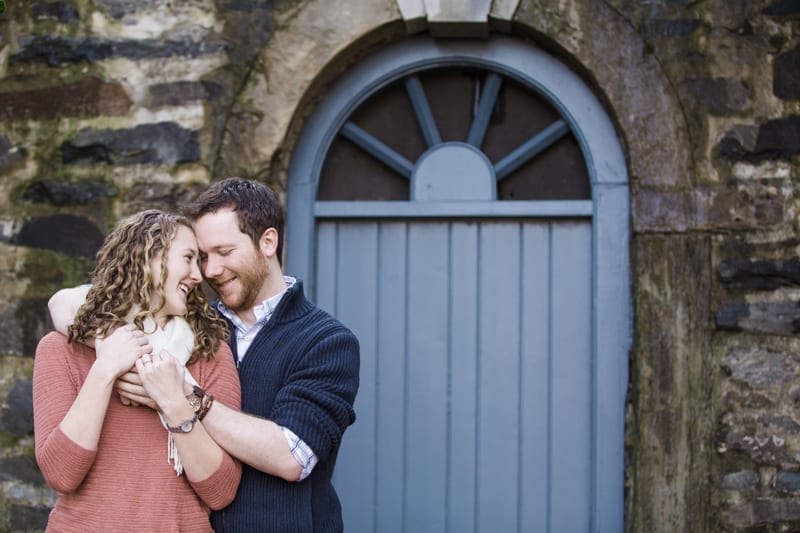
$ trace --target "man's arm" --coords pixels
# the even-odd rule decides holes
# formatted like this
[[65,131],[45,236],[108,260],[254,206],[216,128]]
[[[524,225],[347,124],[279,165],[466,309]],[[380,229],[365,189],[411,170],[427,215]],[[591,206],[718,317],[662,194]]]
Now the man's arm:
[[299,459],[294,456],[281,426],[295,433],[320,461],[327,460],[338,448],[344,430],[354,421],[355,415],[352,408],[358,385],[359,350],[357,338],[350,331],[341,330],[320,340],[298,358],[298,362],[283,383],[270,413],[260,413],[271,419],[262,418],[237,412],[215,401],[203,423],[211,436],[233,456],[259,470],[289,481],[298,481],[304,470]]
[[[68,327],[73,322],[79,308],[86,302],[86,298],[90,285],[82,285],[75,287],[62,289],[56,292],[48,301],[48,307],[51,319],[55,330],[66,335]],[[93,338],[91,344],[93,347]]]
[[[292,454],[285,436],[278,425],[269,420],[246,414],[231,408],[216,399],[201,423],[211,437],[225,450],[235,458],[265,473],[290,481],[298,481],[302,472],[302,467]],[[121,377],[116,384],[121,397],[136,403],[157,409],[155,402],[147,396],[138,374],[130,372]],[[191,394],[191,389],[187,384],[184,393]]]
[[220,446],[237,459],[261,471],[288,481],[297,481],[300,477],[302,468],[292,454],[285,436],[278,425],[269,420],[252,416],[230,408],[216,400],[202,422],[207,431]]

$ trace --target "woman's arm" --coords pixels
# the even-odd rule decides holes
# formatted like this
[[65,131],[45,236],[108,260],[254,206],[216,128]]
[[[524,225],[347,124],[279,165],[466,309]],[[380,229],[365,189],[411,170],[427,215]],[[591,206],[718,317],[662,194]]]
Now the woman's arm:
[[[241,475],[241,466],[210,437],[202,423],[196,422],[189,433],[174,432],[172,436],[187,478],[203,501],[213,509],[221,509],[231,502],[236,493]],[[152,362],[137,361],[137,371],[148,394],[154,400],[169,426],[178,426],[184,421],[194,418],[194,411],[184,395],[183,378],[185,369],[170,355],[163,351],[152,357]],[[223,344],[217,360],[201,362],[191,366],[193,373],[202,372],[203,376],[198,376],[207,393],[238,405],[240,404],[240,389],[237,375],[228,346]]]
[[105,339],[98,339],[97,356],[81,384],[78,371],[70,366],[71,347],[62,335],[51,334],[43,338],[37,348],[34,366],[34,417],[36,440],[36,455],[40,468],[51,486],[61,492],[68,492],[78,487],[93,463],[105,416],[112,387],[116,377],[133,364],[144,338],[142,334],[131,327],[120,328]]

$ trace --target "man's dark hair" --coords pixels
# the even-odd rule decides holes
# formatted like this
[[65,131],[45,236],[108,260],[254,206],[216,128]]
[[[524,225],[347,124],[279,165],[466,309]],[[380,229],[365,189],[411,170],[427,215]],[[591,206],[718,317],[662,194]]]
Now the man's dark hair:
[[243,233],[248,235],[256,246],[264,231],[271,227],[276,229],[278,236],[277,256],[281,266],[283,257],[284,217],[283,207],[271,189],[260,182],[237,177],[232,177],[213,183],[209,188],[193,201],[183,207],[184,215],[193,220],[209,213],[213,213],[225,208],[230,208],[237,214],[239,222],[239,230]]

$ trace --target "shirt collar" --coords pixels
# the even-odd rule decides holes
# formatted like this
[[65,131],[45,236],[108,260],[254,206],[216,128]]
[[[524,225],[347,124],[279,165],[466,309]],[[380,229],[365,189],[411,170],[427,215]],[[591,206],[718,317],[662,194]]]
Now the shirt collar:
[[[256,318],[256,323],[266,322],[270,317],[286,292],[290,288],[297,282],[296,278],[289,276],[282,276],[286,285],[286,289],[254,306],[253,310]],[[242,326],[241,321],[234,311],[229,310],[220,299],[217,303],[217,308],[220,313],[240,327]]]

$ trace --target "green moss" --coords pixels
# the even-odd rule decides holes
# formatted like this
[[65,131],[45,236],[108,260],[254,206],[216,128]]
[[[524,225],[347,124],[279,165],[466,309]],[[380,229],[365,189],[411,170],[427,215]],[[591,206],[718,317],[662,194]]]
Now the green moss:
[[85,258],[69,256],[51,251],[39,249],[29,249],[25,251],[24,262],[18,277],[30,279],[26,296],[34,298],[36,297],[47,298],[54,292],[62,287],[78,285],[86,282],[91,266],[90,262]]
[[0,448],[5,449],[11,448],[17,445],[18,439],[19,438],[8,432],[0,432]]

